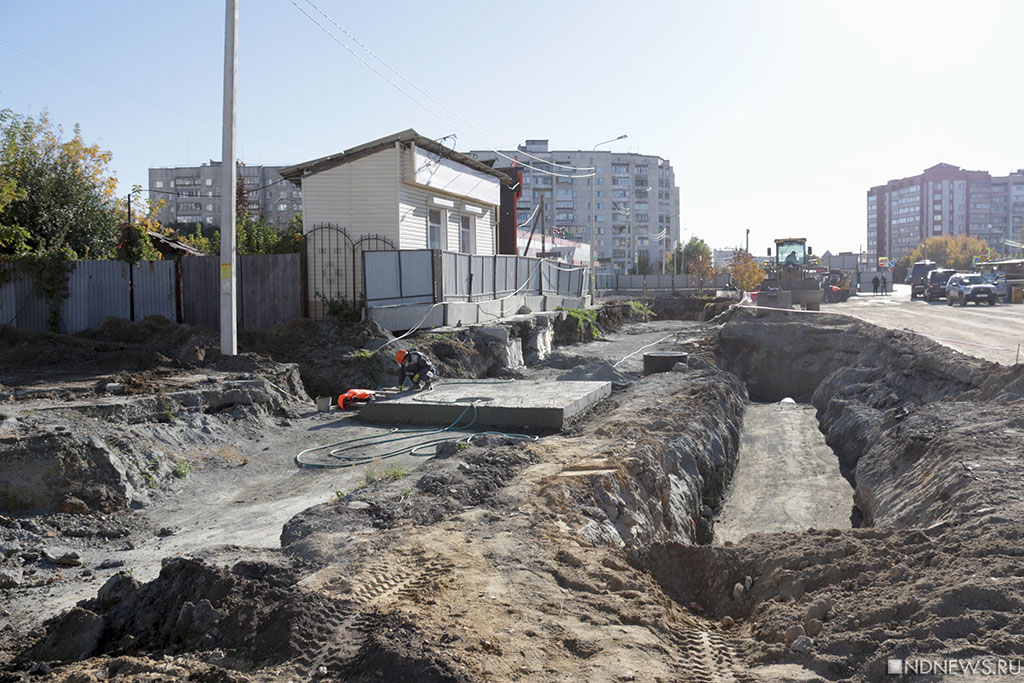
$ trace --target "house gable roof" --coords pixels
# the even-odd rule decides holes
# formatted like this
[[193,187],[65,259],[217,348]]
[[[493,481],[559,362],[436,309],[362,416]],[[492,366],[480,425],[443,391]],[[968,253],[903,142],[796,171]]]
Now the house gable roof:
[[490,166],[470,157],[455,151],[442,144],[421,135],[411,128],[398,133],[353,147],[342,152],[330,155],[284,168],[279,172],[283,177],[297,184],[301,184],[301,178],[319,173],[373,154],[391,147],[397,142],[405,144],[412,143],[430,152],[462,164],[474,170],[494,177],[505,183],[510,183],[510,179]]

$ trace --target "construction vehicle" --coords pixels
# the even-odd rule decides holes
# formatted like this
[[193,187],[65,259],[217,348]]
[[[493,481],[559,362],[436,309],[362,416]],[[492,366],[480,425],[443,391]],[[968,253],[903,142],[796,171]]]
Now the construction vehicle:
[[[806,238],[784,238],[775,240],[775,259],[769,262],[766,279],[762,282],[758,298],[758,305],[788,308],[793,305],[801,306],[806,310],[820,310],[821,297],[820,280],[808,271],[812,251],[806,244]],[[772,257],[772,250],[768,248],[768,256]]]

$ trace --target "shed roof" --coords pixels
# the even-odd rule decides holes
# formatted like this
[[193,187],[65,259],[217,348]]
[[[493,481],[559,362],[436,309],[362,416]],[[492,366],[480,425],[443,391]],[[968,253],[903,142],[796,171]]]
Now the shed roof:
[[341,152],[284,168],[279,172],[283,177],[299,185],[303,177],[315,174],[370,155],[391,147],[397,142],[406,144],[413,143],[426,150],[462,164],[476,171],[490,175],[506,183],[511,184],[510,179],[504,174],[497,171],[488,165],[451,149],[436,141],[421,135],[411,128],[407,130],[356,146]]

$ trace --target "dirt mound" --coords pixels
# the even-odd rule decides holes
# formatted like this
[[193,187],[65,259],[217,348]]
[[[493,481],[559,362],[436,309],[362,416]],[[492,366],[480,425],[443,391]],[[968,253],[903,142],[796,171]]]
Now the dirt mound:
[[455,664],[434,650],[434,646],[419,627],[404,618],[391,614],[375,620],[373,629],[355,658],[343,666],[338,672],[342,680],[354,683],[385,681],[405,681],[421,683],[460,683],[475,680],[455,670]]
[[[755,663],[799,662],[828,679],[881,680],[886,674],[886,659],[918,655],[933,658],[1021,657],[1024,653],[1024,572],[1019,565],[1021,527],[978,520],[961,526],[929,530],[864,529],[815,531],[751,536],[738,545],[722,547],[666,545],[652,547],[640,563],[656,577],[669,595],[682,604],[695,604],[708,618],[731,618],[737,631],[752,630],[745,654]],[[789,646],[802,634],[813,640],[805,654],[792,653]]]
[[185,652],[209,652],[213,659],[236,670],[251,671],[293,660],[313,664],[311,650],[319,662],[333,663],[327,650],[334,638],[340,618],[350,610],[348,604],[320,594],[304,592],[294,586],[298,578],[290,568],[263,563],[240,563],[231,569],[209,566],[197,560],[179,558],[167,560],[157,579],[142,586],[127,574],[114,575],[100,590],[95,599],[84,602],[47,627],[47,635],[16,659],[16,665],[39,661],[75,661],[98,655],[172,655]]
[[602,381],[611,382],[614,390],[621,390],[627,388],[637,381],[637,377],[617,370],[612,363],[606,361],[602,362],[580,365],[557,377],[558,381]]

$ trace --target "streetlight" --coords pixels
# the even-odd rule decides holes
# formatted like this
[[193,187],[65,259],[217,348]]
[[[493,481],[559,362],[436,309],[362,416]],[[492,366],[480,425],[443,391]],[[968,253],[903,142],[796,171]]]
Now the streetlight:
[[599,146],[628,138],[626,133],[615,138],[598,143],[592,148],[591,164],[593,168],[593,176],[591,176],[591,216],[589,235],[590,261],[590,285],[591,303],[593,303],[596,297],[595,284],[596,277],[595,272],[595,239],[596,225],[595,190],[597,171],[596,163],[594,161],[594,154]]

